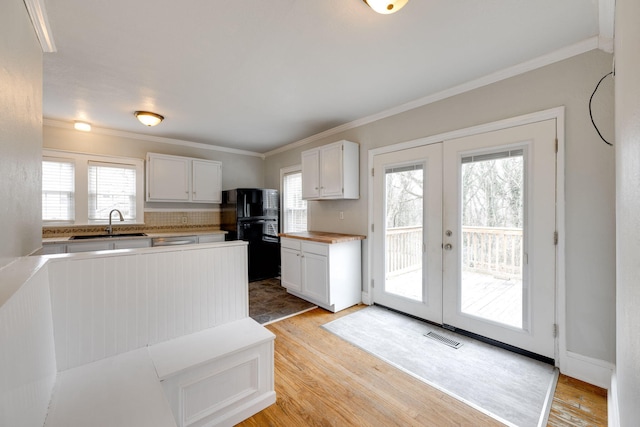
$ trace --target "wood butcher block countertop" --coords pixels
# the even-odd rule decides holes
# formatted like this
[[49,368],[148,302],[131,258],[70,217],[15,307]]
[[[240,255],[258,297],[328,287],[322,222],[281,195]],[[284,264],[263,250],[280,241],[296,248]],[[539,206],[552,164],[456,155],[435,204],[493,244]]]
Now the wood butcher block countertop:
[[307,232],[281,233],[278,235],[281,237],[305,240],[328,244],[332,244],[357,240],[362,240],[366,239],[366,236],[360,235],[345,234],[337,233],[314,231],[305,231]]

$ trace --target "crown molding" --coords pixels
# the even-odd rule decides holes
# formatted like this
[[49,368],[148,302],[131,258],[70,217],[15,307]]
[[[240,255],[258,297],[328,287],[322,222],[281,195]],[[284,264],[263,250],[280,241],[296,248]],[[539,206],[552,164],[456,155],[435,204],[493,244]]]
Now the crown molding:
[[336,127],[295,142],[264,153],[264,157],[267,157],[320,140],[327,137],[377,121],[460,94],[510,78],[590,51],[600,47],[600,38],[596,36],[550,53],[462,84],[445,90],[398,106]]
[[48,19],[44,2],[44,0],[23,0],[26,7],[43,52],[48,53],[52,53],[57,51]]
[[[132,139],[153,142],[189,147],[214,151],[258,157],[264,159],[264,154],[251,151],[230,148],[207,144],[188,141],[184,140],[147,135],[132,132],[122,131],[92,126],[91,133]],[[52,127],[61,128],[69,130],[73,130],[73,124],[69,122],[45,118],[42,125]]]

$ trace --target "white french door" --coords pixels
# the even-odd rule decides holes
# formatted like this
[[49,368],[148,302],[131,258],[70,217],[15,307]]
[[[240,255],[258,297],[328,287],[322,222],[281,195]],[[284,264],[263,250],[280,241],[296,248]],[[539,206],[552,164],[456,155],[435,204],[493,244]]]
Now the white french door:
[[375,193],[374,200],[375,224],[381,230],[375,234],[387,237],[375,247],[374,259],[374,301],[378,303],[433,322],[442,323],[442,144],[433,144],[426,146],[384,154],[374,158],[374,177]]
[[373,301],[424,319],[474,333],[551,358],[555,356],[554,324],[555,320],[555,252],[556,158],[555,151],[556,128],[555,119],[384,154],[374,156],[374,278]]

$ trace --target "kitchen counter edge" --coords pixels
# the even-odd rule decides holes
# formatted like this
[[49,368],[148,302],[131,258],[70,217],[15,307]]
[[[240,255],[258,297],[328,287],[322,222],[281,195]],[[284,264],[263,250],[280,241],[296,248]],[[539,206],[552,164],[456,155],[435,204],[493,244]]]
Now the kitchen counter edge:
[[360,235],[347,234],[327,232],[311,231],[305,231],[307,232],[283,233],[279,233],[280,237],[296,239],[328,244],[342,243],[357,240],[362,240],[366,239],[366,236]]
[[127,239],[127,240],[136,239],[145,239],[161,237],[174,237],[195,236],[199,236],[221,234],[227,234],[227,231],[221,230],[207,230],[205,231],[196,231],[188,232],[190,231],[170,232],[145,232],[146,236],[129,236],[113,237],[97,238],[82,240],[70,240],[71,236],[44,238],[42,240],[42,244],[51,244],[87,241],[109,241]]

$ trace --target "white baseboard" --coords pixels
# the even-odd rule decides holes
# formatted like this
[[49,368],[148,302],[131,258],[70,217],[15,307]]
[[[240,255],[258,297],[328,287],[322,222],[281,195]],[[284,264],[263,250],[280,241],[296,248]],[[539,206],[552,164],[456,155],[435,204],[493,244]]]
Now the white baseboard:
[[611,385],[611,381],[614,370],[614,365],[609,362],[585,356],[568,351],[561,357],[560,370],[563,374],[580,380],[588,383],[608,390]]
[[616,372],[615,367],[611,379],[611,385],[608,392],[608,427],[619,427],[620,425],[619,413],[618,402],[617,381]]

